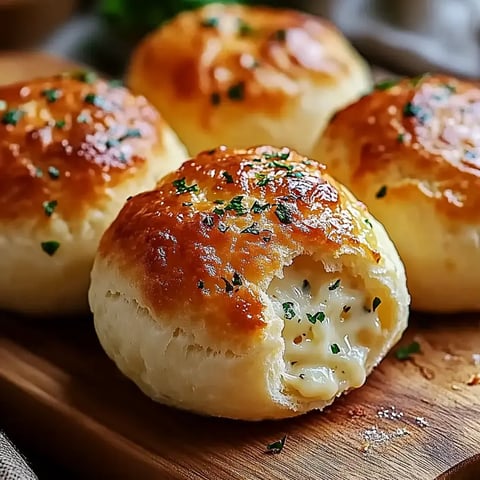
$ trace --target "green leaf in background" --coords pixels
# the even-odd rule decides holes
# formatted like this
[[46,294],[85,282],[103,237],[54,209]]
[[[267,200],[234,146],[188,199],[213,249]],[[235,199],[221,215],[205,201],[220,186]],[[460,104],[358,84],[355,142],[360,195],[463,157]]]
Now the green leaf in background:
[[231,4],[235,3],[248,4],[265,4],[269,1],[241,0],[239,1],[233,0],[125,0],[100,0],[100,13],[114,28],[130,36],[141,36],[157,27],[162,23],[184,10],[196,9],[211,3],[218,3]]

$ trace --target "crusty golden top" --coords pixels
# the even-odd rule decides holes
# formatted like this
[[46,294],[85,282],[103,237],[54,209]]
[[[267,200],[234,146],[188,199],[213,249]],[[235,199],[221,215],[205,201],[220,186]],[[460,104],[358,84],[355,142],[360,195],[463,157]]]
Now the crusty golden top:
[[46,222],[53,209],[64,218],[81,217],[83,210],[103,198],[107,187],[113,186],[132,175],[144,166],[147,157],[156,148],[161,148],[161,141],[158,134],[162,124],[159,114],[141,97],[135,97],[124,88],[98,79],[92,72],[78,72],[0,87],[0,219],[35,218]]
[[313,16],[294,11],[259,7],[213,4],[194,11],[184,12],[146,38],[134,53],[130,72],[131,86],[143,84],[171,90],[172,100],[191,101],[202,101],[209,111],[223,104],[234,105],[244,101],[251,109],[279,110],[288,99],[298,96],[305,86],[302,80],[332,86],[341,78],[349,76],[354,65],[353,54],[345,39],[330,23]]
[[214,332],[221,333],[228,329],[230,335],[259,333],[265,326],[260,296],[253,285],[266,289],[273,276],[296,255],[305,254],[333,258],[337,251],[351,247],[374,264],[380,260],[364,206],[348,197],[343,188],[325,173],[325,167],[288,150],[264,146],[245,150],[230,150],[224,147],[202,153],[162,179],[156,190],[137,195],[129,200],[102,239],[99,250],[100,257],[117,265],[144,295],[143,301],[163,318],[174,318],[186,304],[191,311],[198,311],[198,321],[206,321]]
[[[346,184],[366,202],[356,187],[361,184],[365,186],[375,180],[384,184],[376,197],[388,197],[392,202],[413,192],[434,202],[437,209],[452,217],[462,214],[477,220],[480,203],[480,86],[476,84],[441,75],[427,75],[415,78],[382,83],[370,94],[337,114],[327,129],[318,149],[318,155],[328,159],[338,179]],[[345,159],[337,158],[339,151],[345,151]]]

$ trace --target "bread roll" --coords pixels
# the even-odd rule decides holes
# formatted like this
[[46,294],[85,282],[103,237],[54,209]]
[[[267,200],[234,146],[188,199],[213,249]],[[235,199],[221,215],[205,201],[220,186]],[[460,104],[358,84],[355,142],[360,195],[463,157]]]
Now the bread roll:
[[143,97],[135,97],[125,89],[97,79],[90,72],[39,79],[0,87],[0,308],[34,314],[66,313],[88,311],[87,295],[90,271],[99,239],[129,196],[152,187],[161,175],[176,168],[186,157],[185,150],[169,128]]
[[480,264],[480,224],[478,220],[480,205],[480,92],[479,85],[444,76],[428,75],[419,78],[383,83],[373,93],[339,113],[331,123],[317,146],[315,156],[328,164],[333,175],[347,186],[361,200],[365,202],[372,213],[385,227],[396,246],[405,265],[413,309],[437,312],[444,312],[476,310],[480,309],[480,271],[476,266]]
[[242,148],[252,145],[269,144],[294,148],[308,155],[315,141],[333,112],[358,98],[370,88],[369,71],[364,61],[336,28],[324,20],[296,11],[234,5],[211,4],[197,10],[184,13],[148,36],[134,52],[128,74],[129,86],[149,99],[161,112],[192,154],[222,144]]
[[402,264],[383,228],[344,187],[332,180],[321,165],[286,149],[260,147],[247,150],[218,149],[202,153],[162,180],[156,190],[138,195],[128,202],[103,237],[94,265],[89,298],[98,337],[108,355],[147,395],[160,402],[204,414],[250,420],[295,416],[313,409],[322,409],[344,392],[361,386],[369,373],[406,329],[409,298]]

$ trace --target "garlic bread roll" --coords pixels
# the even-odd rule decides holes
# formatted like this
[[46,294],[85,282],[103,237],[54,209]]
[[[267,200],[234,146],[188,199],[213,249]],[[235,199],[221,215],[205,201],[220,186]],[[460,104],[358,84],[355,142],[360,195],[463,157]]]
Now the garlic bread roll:
[[370,74],[367,65],[339,31],[325,20],[296,11],[235,5],[211,4],[197,10],[183,13],[148,36],[133,53],[128,74],[128,83],[133,90],[146,96],[161,112],[192,154],[223,144],[240,148],[261,144],[286,145],[308,155],[315,141],[331,115],[337,110],[358,98],[370,89]]
[[73,75],[60,75],[0,87],[0,308],[31,314],[59,314],[88,311],[87,293],[91,268],[100,237],[117,214],[129,195],[151,188],[163,174],[176,168],[186,157],[185,149],[155,110],[144,98],[134,96],[125,89],[95,78],[93,72],[80,73]]
[[426,75],[421,78],[382,83],[373,93],[339,113],[331,123],[317,146],[315,156],[326,162],[332,174],[366,204],[372,213],[385,227],[394,242],[405,265],[413,309],[435,312],[480,310],[480,270],[475,267],[480,264],[480,225],[478,219],[480,204],[480,90],[479,85],[444,76]]
[[246,150],[216,149],[199,155],[162,179],[156,190],[132,197],[102,238],[93,269],[89,298],[95,325],[102,346],[124,374],[135,382],[147,395],[159,402],[204,414],[248,420],[289,417],[330,405],[340,394],[361,386],[370,372],[402,334],[407,324],[409,298],[402,264],[382,226],[371,217],[365,207],[326,173],[323,166],[293,152],[265,146]]

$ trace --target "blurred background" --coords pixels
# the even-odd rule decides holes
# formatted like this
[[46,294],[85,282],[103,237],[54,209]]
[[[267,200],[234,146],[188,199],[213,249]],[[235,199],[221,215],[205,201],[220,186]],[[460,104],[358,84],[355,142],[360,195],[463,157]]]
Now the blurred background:
[[[445,71],[476,79],[480,77],[480,0],[259,0],[245,0],[238,3],[265,3],[296,8],[326,16],[339,26],[355,45],[371,62],[397,73],[415,74],[427,71]],[[204,0],[0,0],[0,49],[4,51],[18,48],[39,50],[67,57],[93,66],[110,75],[121,76],[131,49],[143,35],[182,10],[197,7],[211,2]],[[233,0],[227,0],[223,3],[233,3]]]

